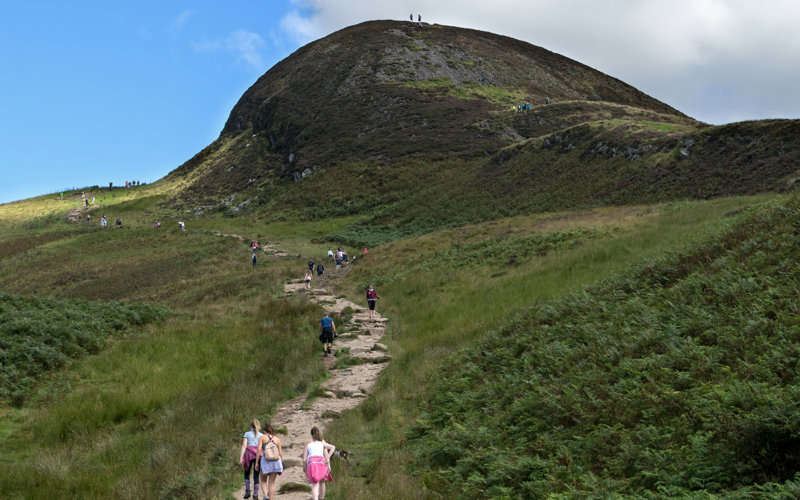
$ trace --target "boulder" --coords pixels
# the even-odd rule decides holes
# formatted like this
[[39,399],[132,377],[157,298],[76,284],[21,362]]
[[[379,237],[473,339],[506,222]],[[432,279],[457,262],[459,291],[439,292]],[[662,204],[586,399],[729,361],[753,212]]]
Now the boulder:
[[374,351],[384,351],[384,352],[388,350],[388,347],[381,343],[376,343],[372,348],[371,350]]

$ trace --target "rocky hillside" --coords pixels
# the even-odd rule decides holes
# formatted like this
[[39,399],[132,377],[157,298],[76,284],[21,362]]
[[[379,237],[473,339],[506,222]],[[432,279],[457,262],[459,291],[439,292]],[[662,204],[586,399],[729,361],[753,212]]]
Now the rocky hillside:
[[[436,25],[420,27],[408,22],[374,21],[347,28],[303,47],[270,69],[239,99],[217,141],[169,175],[178,187],[163,204],[201,217],[216,213],[285,219],[309,219],[348,215],[369,215],[370,235],[358,226],[332,236],[344,242],[373,244],[426,231],[501,216],[606,204],[627,204],[789,189],[796,174],[798,123],[790,121],[753,122],[715,128],[696,121],[620,81],[560,55],[514,39],[480,31]],[[521,102],[532,105],[525,113],[515,109]]]

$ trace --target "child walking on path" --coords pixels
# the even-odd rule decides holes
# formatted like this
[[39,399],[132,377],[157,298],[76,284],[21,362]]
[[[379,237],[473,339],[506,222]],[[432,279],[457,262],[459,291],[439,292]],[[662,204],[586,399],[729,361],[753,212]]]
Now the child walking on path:
[[311,289],[311,282],[313,277],[313,273],[310,269],[306,271],[305,278],[305,285],[306,289]]
[[369,317],[370,319],[374,318],[374,314],[376,299],[381,299],[377,295],[375,289],[374,291],[373,285],[369,285],[369,288],[366,293],[366,296],[369,308]]
[[250,498],[251,492],[250,472],[252,469],[253,483],[253,497],[259,499],[259,476],[257,464],[258,444],[262,435],[259,431],[261,423],[255,418],[250,425],[251,430],[245,433],[240,454],[240,462],[244,469],[245,499]]
[[333,480],[329,468],[330,458],[336,450],[335,446],[327,443],[321,438],[321,433],[317,427],[311,428],[311,438],[307,441],[303,451],[303,467],[312,488],[312,500],[324,500],[326,487],[325,482]]
[[282,459],[283,459],[281,443],[279,439],[275,436],[275,431],[271,425],[268,423],[263,426],[264,433],[259,440],[258,445],[259,460],[257,462],[261,475],[260,480],[261,484],[267,483],[268,494],[266,498],[271,500],[275,500],[275,482],[278,475],[283,473]]

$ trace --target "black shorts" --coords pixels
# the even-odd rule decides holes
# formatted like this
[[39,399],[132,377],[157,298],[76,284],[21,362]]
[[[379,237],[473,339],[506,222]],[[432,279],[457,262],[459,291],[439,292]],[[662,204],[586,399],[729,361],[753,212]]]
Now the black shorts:
[[374,299],[368,299],[369,310],[373,310],[374,312],[376,300]]
[[332,343],[333,339],[333,334],[334,336],[333,329],[330,327],[326,327],[322,329],[322,333],[320,334],[319,339],[322,343]]

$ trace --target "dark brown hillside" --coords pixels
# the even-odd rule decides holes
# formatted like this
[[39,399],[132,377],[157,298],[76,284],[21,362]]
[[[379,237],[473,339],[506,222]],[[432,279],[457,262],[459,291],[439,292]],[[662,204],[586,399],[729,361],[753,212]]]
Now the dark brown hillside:
[[[301,171],[308,166],[320,166],[348,158],[390,160],[422,154],[482,156],[498,147],[504,131],[480,130],[472,125],[522,101],[541,106],[547,96],[555,103],[576,100],[615,103],[682,117],[679,112],[628,85],[567,58],[514,39],[480,31],[444,26],[426,26],[422,30],[407,22],[377,21],[350,27],[305,46],[267,72],[239,99],[222,132],[223,137],[251,130],[274,153],[282,155],[287,170],[292,163]],[[449,91],[450,84],[467,89],[470,95]]]

